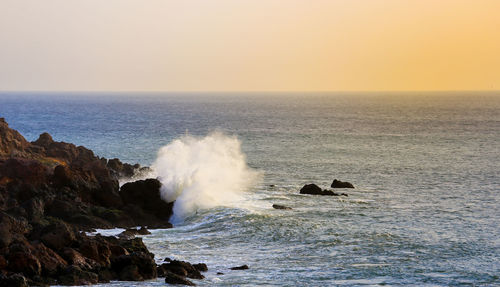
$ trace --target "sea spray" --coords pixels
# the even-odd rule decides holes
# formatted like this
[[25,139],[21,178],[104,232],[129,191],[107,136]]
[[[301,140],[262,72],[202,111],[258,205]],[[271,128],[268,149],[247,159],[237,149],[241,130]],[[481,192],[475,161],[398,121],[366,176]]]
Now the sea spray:
[[174,223],[182,221],[185,217],[199,209],[203,209],[218,206],[233,206],[242,199],[241,193],[249,189],[259,178],[259,173],[246,165],[246,157],[241,150],[241,143],[236,137],[226,135],[220,132],[214,132],[202,138],[186,135],[161,148],[152,167],[162,184],[161,193],[162,198],[168,202],[175,200],[173,217],[171,219]]

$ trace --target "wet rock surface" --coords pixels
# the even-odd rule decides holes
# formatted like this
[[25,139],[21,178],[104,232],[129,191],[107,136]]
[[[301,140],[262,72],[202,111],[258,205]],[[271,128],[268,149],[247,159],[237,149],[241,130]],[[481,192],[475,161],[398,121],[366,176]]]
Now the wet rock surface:
[[321,195],[326,196],[348,196],[348,194],[346,193],[338,193],[330,190],[322,189],[318,186],[315,184],[306,184],[301,188],[300,193],[301,194]]
[[291,210],[293,208],[286,206],[277,204],[273,204],[272,207],[275,209],[287,210]]
[[[118,179],[133,176],[135,171],[142,170],[140,166],[123,163],[116,159],[109,160],[95,156],[91,150],[68,143],[55,141],[49,134],[44,133],[35,141],[30,143],[20,134],[8,126],[4,119],[0,117],[0,286],[12,286],[83,285],[114,280],[138,281],[156,278],[159,273],[153,255],[136,235],[146,235],[150,232],[144,227],[136,230],[136,226],[159,227],[165,228],[172,227],[168,220],[172,212],[173,203],[167,203],[161,200],[159,191],[161,184],[157,179],[150,179],[127,184],[120,191]],[[83,231],[91,231],[95,228],[110,228],[115,227],[130,228],[126,231],[130,236],[115,237],[99,236],[87,236]],[[190,278],[203,278],[198,269],[187,263],[176,263],[169,263],[183,269]]]
[[331,185],[331,188],[354,188],[353,184],[352,184],[349,182],[345,182],[335,179],[334,179]]

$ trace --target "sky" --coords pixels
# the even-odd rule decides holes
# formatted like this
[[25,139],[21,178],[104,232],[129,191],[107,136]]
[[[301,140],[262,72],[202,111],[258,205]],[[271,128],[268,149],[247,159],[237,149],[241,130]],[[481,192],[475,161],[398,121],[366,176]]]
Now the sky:
[[0,0],[0,91],[245,91],[378,91],[465,90],[500,90],[500,1],[492,0],[267,0]]

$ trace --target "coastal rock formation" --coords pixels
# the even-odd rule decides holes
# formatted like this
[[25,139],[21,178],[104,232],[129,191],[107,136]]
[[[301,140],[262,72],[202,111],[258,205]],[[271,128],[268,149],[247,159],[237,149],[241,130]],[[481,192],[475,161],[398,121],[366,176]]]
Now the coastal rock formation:
[[335,179],[334,179],[331,185],[332,188],[354,188],[353,184],[352,184],[349,182],[345,182]]
[[332,196],[349,196],[345,193],[337,193],[333,191],[324,189],[322,189],[318,186],[315,184],[306,184],[301,188],[300,193],[301,194],[321,195]]
[[[54,141],[48,133],[44,133],[35,141],[30,143],[18,132],[10,128],[4,119],[0,117],[0,286],[55,285],[73,285],[92,284],[114,280],[130,280],[135,281],[156,278],[158,274],[154,258],[143,243],[141,238],[125,237],[87,236],[83,231],[90,231],[96,228],[130,227],[141,226],[169,228],[171,224],[167,221],[172,213],[173,203],[167,203],[160,199],[160,181],[153,179],[126,184],[119,190],[118,178],[132,176],[141,166],[122,163],[117,159],[109,160],[95,156],[91,150],[68,143]],[[146,228],[127,230],[133,234],[149,234]],[[186,272],[197,278],[204,277],[193,267]]]

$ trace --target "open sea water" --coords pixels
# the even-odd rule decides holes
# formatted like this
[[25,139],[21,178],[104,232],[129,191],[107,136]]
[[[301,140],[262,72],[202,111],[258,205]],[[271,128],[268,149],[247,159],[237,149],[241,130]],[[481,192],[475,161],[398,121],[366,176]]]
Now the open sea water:
[[[459,93],[383,93],[245,94],[57,93],[0,93],[0,116],[32,142],[41,132],[49,132],[55,140],[70,142],[91,148],[97,155],[150,166],[157,160],[158,149],[187,134],[201,139],[215,131],[238,139],[248,166],[261,174],[261,178],[240,194],[244,200],[241,204],[217,204],[190,212],[171,229],[154,231],[143,239],[160,263],[165,257],[193,262],[206,262],[209,268],[205,280],[192,280],[201,286],[500,286],[500,93],[463,92]],[[354,183],[356,189],[346,191],[349,197],[329,197],[302,195],[298,192],[305,183],[315,183],[326,189],[334,178]],[[113,282],[104,286],[164,286],[164,280],[158,279],[144,282]],[[290,206],[293,210],[276,210],[271,207],[274,203]],[[233,271],[227,269],[247,263],[249,270]]]

